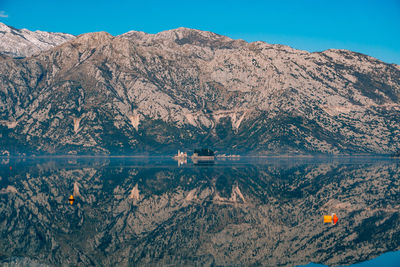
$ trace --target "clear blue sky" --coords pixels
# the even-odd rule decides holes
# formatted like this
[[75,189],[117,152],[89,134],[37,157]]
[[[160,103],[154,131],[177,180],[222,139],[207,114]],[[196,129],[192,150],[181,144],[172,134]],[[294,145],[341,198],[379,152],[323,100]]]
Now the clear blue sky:
[[309,51],[320,51],[330,48],[348,49],[370,55],[389,63],[400,63],[400,0],[315,0],[237,1],[210,1],[206,0],[192,1],[160,1],[144,0],[140,1],[114,0],[105,1],[99,0],[0,0],[0,21],[13,27],[77,34],[96,31],[106,31],[115,36],[131,30],[138,30],[150,33],[176,28],[180,26],[211,31],[231,37],[252,41],[260,40],[269,43],[278,43]]

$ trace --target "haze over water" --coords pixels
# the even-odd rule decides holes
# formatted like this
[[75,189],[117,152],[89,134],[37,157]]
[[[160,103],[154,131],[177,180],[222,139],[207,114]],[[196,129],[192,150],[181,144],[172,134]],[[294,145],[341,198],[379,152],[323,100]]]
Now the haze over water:
[[[301,159],[243,158],[237,161],[219,160],[213,166],[195,166],[189,161],[181,165],[169,158],[111,158],[9,159],[3,158],[0,167],[0,261],[4,264],[37,265],[130,265],[260,265],[267,266],[308,264],[312,262],[330,265],[346,265],[365,261],[400,248],[400,225],[399,220],[400,200],[400,164],[397,160],[365,158],[329,159]],[[337,225],[323,224],[323,216],[336,213],[339,219]],[[70,195],[74,195],[75,201],[72,205],[67,202]]]

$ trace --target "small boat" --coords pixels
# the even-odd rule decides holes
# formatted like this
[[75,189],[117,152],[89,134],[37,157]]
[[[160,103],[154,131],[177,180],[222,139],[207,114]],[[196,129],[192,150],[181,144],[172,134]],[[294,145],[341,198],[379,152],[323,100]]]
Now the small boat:
[[193,154],[191,157],[192,160],[195,165],[199,165],[201,164],[203,165],[214,164],[215,156],[214,151],[213,151],[210,149],[195,149]]

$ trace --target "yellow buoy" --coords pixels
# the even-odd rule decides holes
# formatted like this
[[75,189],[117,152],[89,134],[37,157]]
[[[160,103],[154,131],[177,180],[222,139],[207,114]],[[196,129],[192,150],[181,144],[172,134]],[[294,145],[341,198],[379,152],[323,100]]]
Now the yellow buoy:
[[328,215],[325,215],[324,218],[324,223],[332,223],[332,216]]
[[74,195],[71,195],[68,200],[70,201],[68,202],[72,205],[73,204],[75,200],[73,196]]

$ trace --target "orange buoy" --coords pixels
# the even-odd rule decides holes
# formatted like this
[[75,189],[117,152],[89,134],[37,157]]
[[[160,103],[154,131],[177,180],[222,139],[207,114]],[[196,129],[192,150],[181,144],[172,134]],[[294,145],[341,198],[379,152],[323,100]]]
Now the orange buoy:
[[75,200],[73,196],[74,195],[71,195],[68,200],[71,205],[73,204]]
[[333,222],[334,226],[338,221],[338,218],[336,214],[333,214]]

